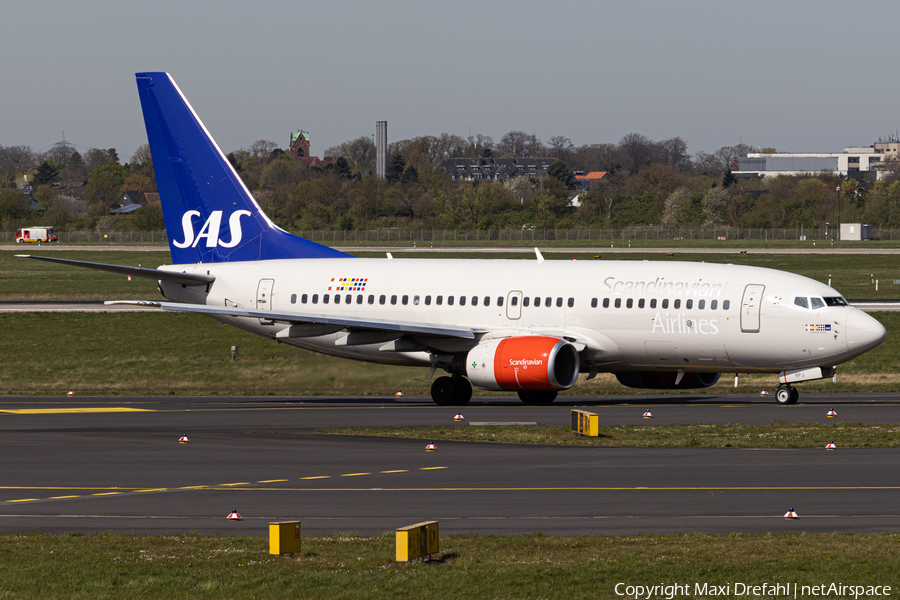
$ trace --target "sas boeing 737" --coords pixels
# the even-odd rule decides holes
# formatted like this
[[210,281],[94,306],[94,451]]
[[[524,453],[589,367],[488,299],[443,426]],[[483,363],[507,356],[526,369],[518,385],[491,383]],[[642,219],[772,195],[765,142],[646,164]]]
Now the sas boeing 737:
[[414,259],[363,259],[296,237],[278,227],[264,214],[171,77],[163,72],[137,73],[137,83],[174,264],[151,269],[92,263],[36,256],[29,257],[154,279],[166,301],[137,302],[164,310],[199,313],[275,341],[339,357],[383,364],[417,366],[449,373],[434,380],[430,394],[438,405],[464,405],[474,389],[515,391],[525,404],[547,404],[576,383],[579,374],[613,373],[624,386],[653,389],[702,388],[715,384],[722,373],[770,373],[778,375],[777,402],[794,404],[800,396],[793,384],[833,376],[834,367],[877,346],[887,337],[883,325],[847,302],[836,289],[808,278],[772,269],[709,263],[605,261],[545,261],[536,249],[536,260]]

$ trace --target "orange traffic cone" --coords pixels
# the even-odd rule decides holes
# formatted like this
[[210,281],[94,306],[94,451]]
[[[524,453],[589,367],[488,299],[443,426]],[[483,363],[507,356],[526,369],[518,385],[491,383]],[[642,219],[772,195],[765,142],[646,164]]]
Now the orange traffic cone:
[[643,418],[648,419],[653,418],[653,416],[650,410],[648,408],[643,414]]
[[183,444],[190,443],[190,440],[187,435],[184,435],[180,437],[178,441]]
[[67,394],[67,397],[73,397],[74,395],[74,391],[71,389],[70,389]]
[[462,414],[458,412],[455,416],[454,419],[454,421],[463,421],[464,419],[463,415],[460,415]]
[[242,520],[242,518],[240,514],[235,509],[227,516],[227,520],[237,521],[238,520]]
[[831,441],[827,444],[826,449],[828,450],[832,450],[836,449],[836,446],[833,441]]
[[836,412],[832,409],[827,412],[826,416],[830,418],[835,417],[836,417]]
[[432,452],[436,451],[436,447],[434,443],[429,443],[426,447],[426,452]]
[[792,507],[790,508],[788,512],[784,515],[785,520],[794,520],[799,519],[799,517]]

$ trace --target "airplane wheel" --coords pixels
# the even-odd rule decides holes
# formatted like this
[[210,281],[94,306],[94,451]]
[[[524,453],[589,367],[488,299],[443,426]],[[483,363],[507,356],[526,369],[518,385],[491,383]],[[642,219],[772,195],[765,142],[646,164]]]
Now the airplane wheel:
[[458,392],[456,384],[452,378],[444,376],[436,379],[433,383],[431,389],[431,396],[434,402],[440,406],[449,406],[453,404]]
[[457,391],[457,395],[453,404],[456,406],[462,406],[467,404],[471,399],[473,392],[473,388],[470,382],[466,379],[462,377],[453,379]]
[[791,393],[790,404],[795,404],[799,399],[799,390],[796,388],[791,387]]
[[[775,396],[777,402],[782,405],[788,405],[796,402],[796,399],[793,399],[794,395],[790,386],[778,386]],[[799,397],[799,393],[797,393],[797,397]]]
[[555,400],[559,393],[555,391],[519,391],[518,396],[523,403],[527,405],[549,405]]

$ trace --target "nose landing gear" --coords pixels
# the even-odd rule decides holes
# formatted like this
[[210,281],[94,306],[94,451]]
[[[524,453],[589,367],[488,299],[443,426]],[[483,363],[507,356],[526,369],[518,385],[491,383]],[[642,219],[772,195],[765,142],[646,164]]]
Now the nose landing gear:
[[776,391],[775,397],[777,402],[782,405],[786,405],[795,404],[799,398],[799,391],[795,388],[789,385],[779,385]]

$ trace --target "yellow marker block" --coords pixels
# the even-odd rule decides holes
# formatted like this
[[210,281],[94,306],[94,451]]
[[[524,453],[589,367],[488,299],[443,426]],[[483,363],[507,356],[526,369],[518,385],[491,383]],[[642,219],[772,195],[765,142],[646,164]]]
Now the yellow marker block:
[[301,547],[301,521],[288,521],[286,522],[269,522],[269,530],[270,554],[275,555],[300,553]]
[[396,562],[406,562],[439,552],[439,526],[438,521],[428,521],[401,528],[396,530]]
[[571,412],[571,430],[581,435],[585,435],[595,437],[599,436],[599,415],[585,411],[574,409]]

